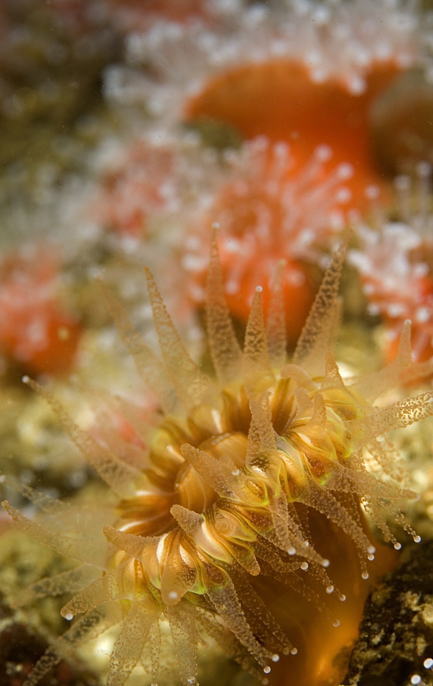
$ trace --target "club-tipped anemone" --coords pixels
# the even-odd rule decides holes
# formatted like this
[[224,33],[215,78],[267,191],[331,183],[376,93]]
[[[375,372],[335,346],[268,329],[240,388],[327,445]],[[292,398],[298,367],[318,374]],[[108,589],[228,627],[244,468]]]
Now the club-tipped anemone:
[[[400,545],[387,526],[385,515],[390,512],[416,540],[420,540],[399,511],[397,502],[415,495],[402,487],[403,473],[396,449],[380,435],[433,414],[433,393],[427,392],[384,408],[371,404],[410,367],[410,324],[404,326],[397,358],[384,369],[365,378],[344,380],[330,351],[339,315],[338,283],[346,248],[340,247],[328,269],[290,364],[286,358],[284,309],[280,283],[276,280],[271,308],[265,325],[259,287],[253,301],[242,350],[239,344],[225,303],[221,269],[215,235],[211,247],[206,306],[208,342],[215,373],[209,376],[191,359],[178,335],[150,272],[145,275],[163,359],[158,359],[135,332],[121,307],[108,296],[114,319],[144,381],[159,396],[162,416],[153,428],[147,453],[139,444],[128,441],[121,458],[77,427],[59,403],[40,386],[67,432],[118,499],[114,510],[97,505],[93,509],[62,503],[4,477],[5,485],[32,501],[42,512],[40,520],[27,519],[5,500],[4,507],[14,520],[45,544],[83,564],[28,589],[19,602],[68,591],[75,594],[62,609],[62,616],[76,620],[38,663],[25,684],[32,686],[57,662],[63,652],[90,640],[118,623],[121,627],[108,664],[107,686],[122,686],[138,664],[148,669],[154,684],[158,679],[161,637],[166,640],[168,626],[182,684],[197,683],[197,645],[208,635],[243,666],[270,683],[308,685],[339,684],[370,587],[394,563],[393,551],[374,541],[366,519],[366,510],[396,548]],[[140,436],[145,430],[132,411],[127,418]]]
[[[157,78],[132,72],[126,73],[118,67],[111,68],[106,79],[106,93],[115,100],[144,101],[151,113],[177,118],[185,105],[184,97],[202,92],[212,78],[240,66],[290,62],[304,66],[312,82],[319,85],[331,80],[356,96],[368,90],[368,77],[377,66],[393,64],[398,71],[428,58],[430,38],[428,20],[421,21],[411,3],[392,0],[355,0],[348,5],[341,0],[323,3],[318,1],[254,3],[242,0],[228,3],[224,0],[212,1],[213,21],[207,25],[198,21],[183,26],[169,22],[160,22],[147,31],[130,33],[127,44],[128,61],[133,67],[150,64]],[[267,109],[268,103],[261,103]]]
[[216,122],[231,127],[247,139],[266,134],[272,141],[286,140],[292,144],[300,165],[305,164],[317,145],[331,145],[337,162],[346,162],[349,153],[356,166],[356,174],[350,182],[353,199],[359,209],[366,209],[364,192],[367,185],[387,186],[371,152],[370,110],[377,97],[385,91],[400,73],[412,67],[430,64],[430,19],[421,20],[409,2],[358,0],[348,3],[339,0],[331,2],[289,2],[270,3],[214,2],[215,20],[207,25],[198,21],[185,26],[162,21],[147,31],[130,34],[127,45],[130,70],[115,66],[106,71],[105,90],[109,98],[121,102],[143,102],[151,116],[170,122],[184,121],[190,123]]
[[281,280],[285,304],[286,334],[290,345],[296,343],[312,305],[317,288],[313,267],[328,265],[332,245],[345,225],[351,194],[346,184],[355,171],[350,164],[333,165],[332,150],[327,146],[319,146],[312,153],[308,163],[299,169],[298,161],[288,144],[282,141],[273,144],[263,135],[243,145],[239,151],[227,151],[224,157],[226,172],[224,181],[216,179],[205,211],[196,223],[196,230],[188,227],[182,264],[189,276],[189,290],[194,301],[203,305],[206,298],[205,283],[208,260],[209,222],[203,222],[203,214],[213,220],[219,227],[219,248],[224,277],[225,297],[231,314],[244,323],[248,320],[251,304],[257,283],[261,283],[263,308],[266,316],[272,294],[272,283],[275,279],[275,266],[279,261],[283,262]]

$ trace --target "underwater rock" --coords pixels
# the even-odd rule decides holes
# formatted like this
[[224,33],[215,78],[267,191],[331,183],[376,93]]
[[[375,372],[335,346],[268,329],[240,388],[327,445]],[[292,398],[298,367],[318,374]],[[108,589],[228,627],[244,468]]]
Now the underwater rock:
[[405,686],[410,683],[430,686],[433,681],[433,541],[429,540],[416,547],[410,546],[403,555],[401,563],[395,571],[387,576],[381,587],[372,593],[365,606],[364,617],[360,626],[360,635],[352,654],[347,675],[341,686]]

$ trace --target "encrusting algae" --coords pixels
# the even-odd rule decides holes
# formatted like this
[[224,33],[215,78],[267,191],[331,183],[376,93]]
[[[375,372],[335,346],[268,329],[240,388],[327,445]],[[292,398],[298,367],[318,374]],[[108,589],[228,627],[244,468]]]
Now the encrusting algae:
[[66,432],[117,497],[118,506],[84,507],[56,500],[3,476],[3,484],[31,501],[41,512],[39,519],[28,519],[5,500],[2,506],[19,525],[44,544],[82,564],[36,584],[22,595],[16,605],[47,595],[75,594],[60,611],[67,620],[77,617],[65,634],[53,643],[24,684],[34,686],[65,654],[116,625],[121,626],[108,663],[107,686],[122,686],[138,664],[148,671],[153,684],[158,683],[161,641],[170,636],[182,684],[197,684],[197,647],[208,637],[263,682],[280,686],[320,686],[338,684],[344,674],[367,594],[383,574],[395,566],[396,552],[373,539],[366,512],[397,550],[401,547],[385,523],[390,512],[416,542],[420,540],[398,509],[398,503],[416,495],[403,487],[404,471],[398,452],[383,434],[433,414],[433,391],[384,407],[371,404],[411,370],[410,323],[404,326],[397,358],[382,370],[365,377],[343,380],[331,351],[341,308],[337,288],[346,250],[341,246],[326,272],[290,364],[286,360],[286,331],[280,267],[277,271],[266,325],[263,318],[260,287],[254,296],[242,350],[238,342],[225,301],[220,260],[214,234],[207,285],[206,311],[208,343],[216,377],[203,373],[186,352],[149,271],[147,285],[163,361],[159,360],[134,330],[121,306],[107,293],[113,317],[144,381],[160,400],[151,434],[131,405],[123,403],[125,418],[149,447],[119,436],[110,450],[76,426],[58,401],[34,382],[24,379],[47,398]]

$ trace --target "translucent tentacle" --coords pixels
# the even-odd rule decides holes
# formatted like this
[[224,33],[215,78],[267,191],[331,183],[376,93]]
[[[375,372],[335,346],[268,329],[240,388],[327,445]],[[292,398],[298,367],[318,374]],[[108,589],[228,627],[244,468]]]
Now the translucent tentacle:
[[196,513],[180,505],[174,504],[170,511],[173,516],[180,526],[185,532],[190,537],[194,535],[198,527],[201,526],[204,521],[204,515]]
[[51,577],[46,577],[26,588],[13,603],[12,606],[16,608],[20,607],[37,599],[49,596],[53,597],[67,593],[75,593],[94,580],[96,576],[100,574],[99,570],[86,565],[82,565],[73,569],[57,574]]
[[321,488],[315,485],[311,479],[310,484],[310,494],[305,497],[305,501],[324,515],[342,529],[353,540],[360,550],[364,552],[366,557],[370,550],[371,544],[369,540],[358,524],[355,522],[347,511],[329,491],[323,492]]
[[294,394],[295,400],[296,398],[297,412],[296,417],[301,416],[305,413],[310,411],[313,406],[313,402],[310,395],[304,387],[300,387],[295,389]]
[[221,384],[225,385],[238,378],[242,363],[242,352],[236,337],[224,294],[222,271],[218,250],[215,230],[212,231],[210,261],[207,279],[206,317],[209,347],[217,377]]
[[233,477],[233,472],[236,471],[236,465],[233,464],[232,472],[224,465],[204,451],[195,448],[189,444],[184,444],[181,448],[182,455],[220,496],[234,499],[238,498],[236,492],[240,483]]
[[197,683],[195,677],[197,673],[197,643],[196,620],[196,609],[193,604],[181,601],[178,605],[167,608],[166,612],[170,627],[174,649],[179,668],[180,675],[182,683],[186,686],[190,686]]
[[95,548],[95,542],[91,539],[87,539],[77,540],[51,531],[38,523],[28,519],[6,501],[0,503],[16,523],[20,525],[22,529],[30,533],[44,545],[66,556],[85,564],[91,564],[105,570],[105,561],[107,550],[105,550],[104,561],[101,560],[100,551]]
[[334,355],[330,350],[325,353],[325,376],[323,381],[321,385],[321,390],[330,387],[338,387],[344,389],[345,385],[342,378],[337,364],[336,363]]
[[157,537],[145,537],[134,534],[125,533],[107,525],[103,530],[104,534],[109,541],[132,557],[138,560],[142,557],[147,547],[150,546],[156,550],[156,548],[160,539]]
[[[283,631],[270,610],[268,609],[258,593],[254,590],[252,586],[244,575],[240,575],[236,580],[235,587],[243,607],[249,610],[252,614],[255,621],[259,621],[263,626],[272,646],[279,650],[284,654],[291,652],[295,654],[296,650]],[[274,655],[272,660],[277,661],[278,655]]]
[[318,393],[313,397],[313,411],[310,419],[302,428],[302,433],[309,437],[312,441],[319,440],[325,436],[327,424],[327,414],[325,405],[322,394]]
[[380,437],[367,444],[367,449],[370,454],[383,471],[394,479],[397,483],[404,483],[408,476],[406,466],[402,455],[388,438]]
[[251,399],[256,397],[275,383],[275,379],[270,362],[263,316],[263,312],[261,294],[261,288],[258,287],[254,295],[248,320],[245,336],[245,342],[243,356],[243,378],[245,390]]
[[287,338],[286,333],[286,325],[283,293],[282,286],[283,271],[285,266],[284,260],[281,260],[278,264],[274,280],[273,280],[267,320],[266,331],[270,363],[273,368],[278,370],[282,368],[286,361]]
[[155,604],[155,608],[149,607],[149,604],[143,604],[135,600],[131,605],[131,609],[123,623],[121,631],[114,645],[110,658],[107,679],[107,686],[123,686],[125,682],[138,662],[152,626],[158,620],[160,613],[159,609]]
[[94,538],[95,530],[98,531],[98,527],[108,520],[113,517],[113,508],[109,507],[103,508],[100,503],[97,508],[87,507],[83,505],[77,506],[71,504],[60,500],[20,482],[13,478],[2,474],[0,477],[0,483],[21,496],[27,499],[37,507],[44,514],[44,523],[53,527],[55,526],[59,529],[63,528],[65,518],[67,518],[68,524],[79,531],[85,537],[90,524],[95,524],[91,532],[92,538]]
[[154,622],[150,629],[148,637],[148,641],[150,649],[151,672],[152,678],[152,683],[156,684],[159,671],[160,664],[161,642],[161,632],[159,622]]
[[379,409],[374,407],[370,409],[369,415],[359,420],[348,420],[344,422],[345,426],[350,433],[351,439],[352,451],[354,452],[368,443],[378,436],[382,434],[398,428],[404,428],[426,417],[433,415],[433,392],[426,392],[396,403],[390,407]]
[[52,394],[31,379],[26,379],[27,383],[37,392],[45,398],[53,410],[64,431],[102,478],[119,497],[126,498],[132,496],[143,480],[143,476],[141,472],[120,460],[108,450],[104,448],[87,433],[79,428],[72,420],[66,410]]
[[152,308],[155,327],[158,334],[159,341],[168,374],[180,401],[187,411],[216,398],[216,389],[208,378],[203,374],[187,352],[169,315],[149,269],[145,269],[149,297]]
[[126,566],[129,565],[129,560],[112,571],[99,578],[78,593],[61,609],[61,616],[66,617],[70,615],[74,616],[92,610],[98,606],[110,600],[117,600],[128,597],[128,589],[124,586]]
[[175,411],[177,404],[174,395],[173,387],[164,366],[143,340],[132,324],[123,307],[102,281],[98,280],[101,289],[109,308],[110,313],[119,332],[123,342],[134,360],[138,373],[150,390],[156,395],[161,406],[167,413]]
[[218,583],[209,584],[207,592],[207,596],[213,606],[220,615],[230,630],[235,634],[238,639],[244,646],[263,667],[267,665],[271,660],[272,656],[256,639],[246,619],[237,595],[232,581],[227,573],[218,568]]
[[400,376],[412,363],[412,359],[410,339],[411,335],[411,323],[408,319],[404,324],[399,343],[398,354],[394,360],[379,371],[363,377],[351,385],[368,403],[372,403],[385,392],[396,385],[399,380]]
[[73,649],[88,641],[92,640],[120,621],[120,617],[117,613],[108,616],[101,610],[93,610],[77,621],[58,639],[49,647],[45,653],[36,664],[33,670],[22,686],[36,686],[47,673],[63,659],[63,655],[68,654]]
[[308,391],[309,390],[315,390],[316,387],[310,375],[300,367],[294,364],[290,363],[284,367],[281,371],[281,378],[289,378],[294,380],[299,388],[303,388]]
[[326,271],[320,287],[296,347],[292,362],[295,366],[302,364],[303,369],[313,376],[321,373],[324,354],[330,347],[330,343],[336,326],[336,319],[339,310],[338,293],[340,277],[347,250],[347,239],[336,252],[330,265]]
[[173,538],[173,542],[162,567],[161,584],[161,594],[163,602],[168,606],[172,606],[178,603],[181,598],[191,589],[195,586],[197,574],[194,562],[186,549],[180,542],[182,534],[180,532],[177,536]]

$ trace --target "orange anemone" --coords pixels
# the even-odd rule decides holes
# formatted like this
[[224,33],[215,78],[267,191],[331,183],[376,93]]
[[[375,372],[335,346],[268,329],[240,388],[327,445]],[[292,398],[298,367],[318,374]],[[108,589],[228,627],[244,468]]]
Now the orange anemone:
[[11,360],[26,370],[35,374],[47,373],[56,374],[67,371],[74,362],[82,328],[77,319],[64,310],[57,293],[58,264],[53,249],[38,247],[21,253],[13,253],[5,257],[0,267],[0,350]]
[[353,205],[362,208],[365,202],[365,188],[372,184],[383,186],[383,180],[373,161],[368,120],[371,106],[375,98],[387,88],[401,71],[393,61],[375,64],[366,78],[366,89],[360,94],[350,93],[345,85],[335,78],[319,83],[313,81],[306,66],[286,59],[275,59],[261,63],[245,64],[214,76],[201,91],[186,104],[184,115],[187,120],[209,119],[230,124],[238,129],[245,137],[252,138],[263,133],[273,141],[284,140],[289,141],[300,167],[306,163],[314,149],[321,144],[330,144],[334,153],[333,162],[349,162],[355,166],[355,177],[349,184],[353,197]]
[[219,226],[221,262],[224,274],[226,299],[231,313],[242,322],[247,322],[256,287],[261,286],[264,312],[268,313],[276,267],[280,264],[288,340],[290,344],[296,343],[311,307],[317,288],[317,273],[327,261],[335,237],[345,224],[345,208],[350,200],[350,191],[347,184],[353,172],[350,164],[335,165],[329,146],[317,146],[307,164],[300,168],[291,146],[284,142],[271,143],[264,135],[246,143],[238,152],[227,155],[227,181],[218,188],[205,220],[200,221],[198,235],[188,242],[184,267],[191,273],[193,281],[191,292],[193,300],[202,305],[204,301],[204,290],[207,234],[201,228],[215,221]]

